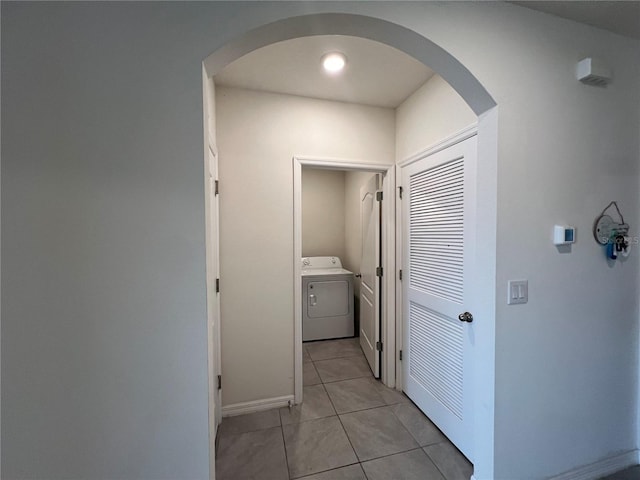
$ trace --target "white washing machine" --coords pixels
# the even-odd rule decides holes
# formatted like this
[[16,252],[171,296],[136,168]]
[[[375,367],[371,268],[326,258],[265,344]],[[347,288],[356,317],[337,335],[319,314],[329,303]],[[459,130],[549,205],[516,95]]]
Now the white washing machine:
[[354,312],[353,273],[343,268],[339,257],[302,257],[302,293],[303,323],[302,327],[303,341],[350,337],[354,337]]

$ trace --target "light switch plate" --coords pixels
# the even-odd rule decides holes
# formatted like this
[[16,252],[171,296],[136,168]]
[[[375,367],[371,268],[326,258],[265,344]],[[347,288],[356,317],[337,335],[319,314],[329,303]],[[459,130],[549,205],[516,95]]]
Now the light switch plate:
[[524,304],[528,302],[528,280],[512,280],[508,282],[508,294],[507,305]]

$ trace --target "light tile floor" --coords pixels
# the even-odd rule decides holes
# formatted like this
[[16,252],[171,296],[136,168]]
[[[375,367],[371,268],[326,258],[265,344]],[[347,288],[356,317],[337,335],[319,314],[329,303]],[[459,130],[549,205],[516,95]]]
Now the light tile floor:
[[216,479],[221,480],[285,480],[301,478],[311,480],[469,480],[473,467],[466,459],[405,395],[386,387],[373,378],[356,338],[308,343],[304,344],[303,404],[224,419],[219,428],[219,442],[216,459]]

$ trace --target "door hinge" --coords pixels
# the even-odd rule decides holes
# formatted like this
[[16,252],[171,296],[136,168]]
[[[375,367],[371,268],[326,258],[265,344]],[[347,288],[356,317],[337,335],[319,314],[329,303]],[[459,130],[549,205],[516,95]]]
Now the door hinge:
[[214,185],[214,194],[217,195],[219,194],[219,181],[217,180],[215,180]]
[[399,271],[399,280],[402,280],[403,278],[403,272],[401,268]]
[[381,277],[383,276],[383,267],[379,266],[381,267],[376,267],[376,276]]
[[403,187],[401,186],[399,186],[398,189],[399,194],[399,198],[402,199],[403,195]]
[[376,350],[379,351],[383,351],[383,343],[379,341],[377,342],[376,343]]
[[217,389],[221,389],[222,385],[221,375],[218,375],[217,378]]
[[376,194],[376,200],[378,201],[382,201],[383,199],[383,192],[381,191],[377,191]]
[[221,279],[217,278],[216,279],[215,287],[216,293],[219,293],[220,291],[220,280]]
[[402,361],[403,359],[403,352],[401,349],[399,352],[399,360]]

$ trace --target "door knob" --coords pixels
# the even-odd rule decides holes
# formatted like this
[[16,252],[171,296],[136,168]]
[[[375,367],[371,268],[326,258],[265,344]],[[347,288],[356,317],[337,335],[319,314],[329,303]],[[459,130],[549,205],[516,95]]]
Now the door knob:
[[473,315],[469,312],[465,312],[458,315],[458,318],[460,321],[467,322],[471,323],[473,320]]

